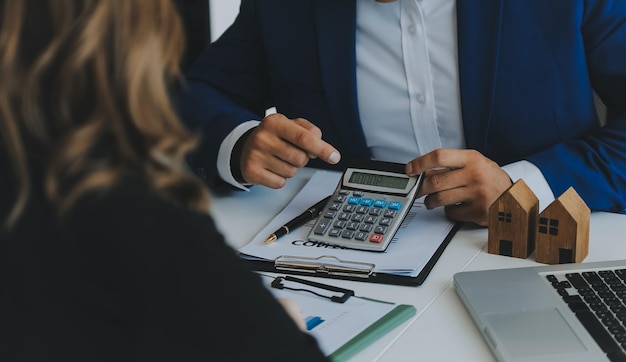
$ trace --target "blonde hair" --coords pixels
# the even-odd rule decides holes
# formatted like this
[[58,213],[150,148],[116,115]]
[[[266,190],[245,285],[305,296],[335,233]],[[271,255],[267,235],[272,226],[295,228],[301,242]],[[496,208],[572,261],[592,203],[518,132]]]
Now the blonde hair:
[[36,177],[42,177],[41,188],[46,197],[61,213],[69,209],[80,196],[89,191],[108,188],[127,178],[141,181],[164,197],[188,208],[207,210],[207,192],[199,180],[184,171],[184,156],[197,142],[179,122],[171,105],[168,88],[179,76],[179,62],[184,46],[182,25],[170,0],[0,0],[0,132],[8,154],[17,194],[5,225],[10,226],[18,220],[33,192]]

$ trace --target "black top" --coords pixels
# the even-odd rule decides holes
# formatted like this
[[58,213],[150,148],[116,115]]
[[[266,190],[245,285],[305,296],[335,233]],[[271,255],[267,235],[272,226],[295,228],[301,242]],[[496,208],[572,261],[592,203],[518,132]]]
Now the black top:
[[[321,361],[325,359],[312,336],[301,332],[262,284],[259,276],[249,271],[218,231],[211,217],[181,209],[137,186],[126,185],[104,195],[86,197],[78,203],[69,217],[57,223],[49,206],[39,198],[30,203],[27,213],[13,233],[0,232],[0,361],[156,361]],[[0,215],[5,214],[11,194],[6,175],[0,178]]]

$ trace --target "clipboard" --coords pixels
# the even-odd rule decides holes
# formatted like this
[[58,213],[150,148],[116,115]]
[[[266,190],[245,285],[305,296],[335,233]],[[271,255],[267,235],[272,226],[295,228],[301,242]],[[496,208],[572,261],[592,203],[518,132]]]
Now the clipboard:
[[334,190],[341,173],[326,171],[316,171],[309,181],[284,209],[249,243],[238,249],[239,255],[253,270],[378,283],[411,286],[422,285],[451,240],[462,224],[453,222],[446,218],[443,209],[427,210],[420,200],[416,201],[410,213],[405,219],[406,224],[401,227],[394,238],[398,240],[391,244],[384,253],[358,250],[349,250],[339,247],[312,242],[307,239],[308,232],[315,223],[315,219],[286,235],[269,245],[264,244],[265,237],[310,206]]
[[305,320],[307,331],[316,338],[321,349],[332,361],[337,362],[346,361],[363,349],[417,314],[414,305],[400,304],[358,296],[351,290],[290,276],[281,276],[273,277],[261,274],[267,283],[271,279],[270,290],[275,296],[292,299],[298,304]]
[[405,276],[379,272],[375,272],[375,264],[355,261],[342,260],[332,255],[324,255],[317,257],[295,256],[284,255],[277,257],[274,261],[268,260],[243,259],[253,270],[278,273],[287,273],[295,275],[307,276],[376,283],[409,286],[419,286],[423,284],[456,232],[461,227],[463,223],[456,223],[439,246],[427,263],[416,276]]

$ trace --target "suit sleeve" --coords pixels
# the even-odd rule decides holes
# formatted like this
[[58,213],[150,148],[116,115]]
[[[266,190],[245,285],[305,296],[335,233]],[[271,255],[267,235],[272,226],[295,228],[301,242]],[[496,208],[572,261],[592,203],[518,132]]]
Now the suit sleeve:
[[188,161],[192,170],[205,180],[210,186],[217,187],[227,186],[219,177],[216,166],[218,151],[222,142],[233,129],[243,122],[262,119],[266,109],[272,106],[269,100],[270,95],[263,44],[254,1],[242,0],[240,11],[233,25],[200,56],[187,74],[185,82],[175,96],[175,101],[180,117],[189,128],[200,133],[201,143],[197,150],[189,156]]
[[592,210],[597,210],[626,213],[626,62],[624,56],[626,52],[626,2],[619,0],[585,1],[581,31],[586,52],[588,72],[593,88],[607,106],[607,116],[606,125],[593,133],[579,139],[565,141],[527,158],[541,169],[546,179],[557,197],[572,185]]

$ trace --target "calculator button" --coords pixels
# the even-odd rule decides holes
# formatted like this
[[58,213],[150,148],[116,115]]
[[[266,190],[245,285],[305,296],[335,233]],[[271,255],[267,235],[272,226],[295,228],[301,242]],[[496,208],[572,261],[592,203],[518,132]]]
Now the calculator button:
[[367,206],[358,206],[356,209],[356,211],[357,213],[364,214],[368,213],[369,209]]
[[372,206],[373,202],[373,199],[369,198],[364,198],[360,200],[360,204],[366,206]]
[[334,228],[329,231],[328,235],[332,237],[339,237],[341,233],[341,231],[343,230]]
[[355,205],[346,204],[343,209],[344,212],[350,212],[350,213],[355,211],[356,207]]
[[350,191],[349,190],[341,189],[338,193],[341,195],[350,195]]
[[323,217],[329,219],[333,219],[336,215],[336,211],[328,211],[324,213]]
[[345,201],[346,197],[345,195],[336,195],[333,200],[335,202],[343,203]]
[[361,224],[359,230],[364,232],[368,232],[368,233],[372,230],[373,226],[374,225],[368,224]]
[[347,239],[352,239],[355,233],[355,231],[351,230],[343,230],[341,237]]
[[369,234],[370,233],[364,232],[357,232],[354,237],[354,239],[361,241],[362,241],[366,240]]
[[386,206],[387,202],[387,201],[382,199],[378,199],[374,201],[373,206],[379,208],[384,208]]
[[353,214],[350,221],[359,222],[363,221],[364,217],[364,215],[362,214]]
[[389,204],[388,208],[394,210],[400,210],[402,207],[402,203],[399,201],[391,201]]
[[360,191],[355,191],[354,190],[353,195],[356,196],[362,197],[364,194],[364,192]]
[[396,216],[397,212],[393,210],[385,210],[383,216],[387,218],[394,218]]
[[377,217],[375,216],[369,215],[365,217],[364,222],[368,224],[372,224],[376,223]]
[[393,219],[387,218],[382,218],[379,223],[381,225],[385,226],[389,226],[391,224],[392,220]]
[[381,209],[377,208],[372,208],[369,210],[369,214],[372,215],[373,215],[377,216],[381,214]]
[[329,221],[322,221],[315,227],[314,232],[317,235],[324,235],[324,234],[330,225],[332,223]]
[[353,196],[352,196],[348,198],[347,203],[353,205],[359,205],[361,201],[361,198]]
[[371,234],[369,240],[371,242],[378,243],[382,242],[383,238],[384,237],[380,234]]
[[346,221],[336,220],[333,225],[333,227],[338,228],[344,228],[346,224]]
[[359,223],[355,222],[348,222],[346,225],[346,229],[353,230],[357,230],[359,225]]
[[329,207],[328,209],[331,210],[339,210],[342,204],[342,203],[333,202]]
[[338,219],[341,220],[349,220],[351,215],[351,214],[344,212],[343,212],[339,214]]
[[374,233],[380,234],[384,234],[387,230],[389,228],[386,226],[376,226],[374,229]]

